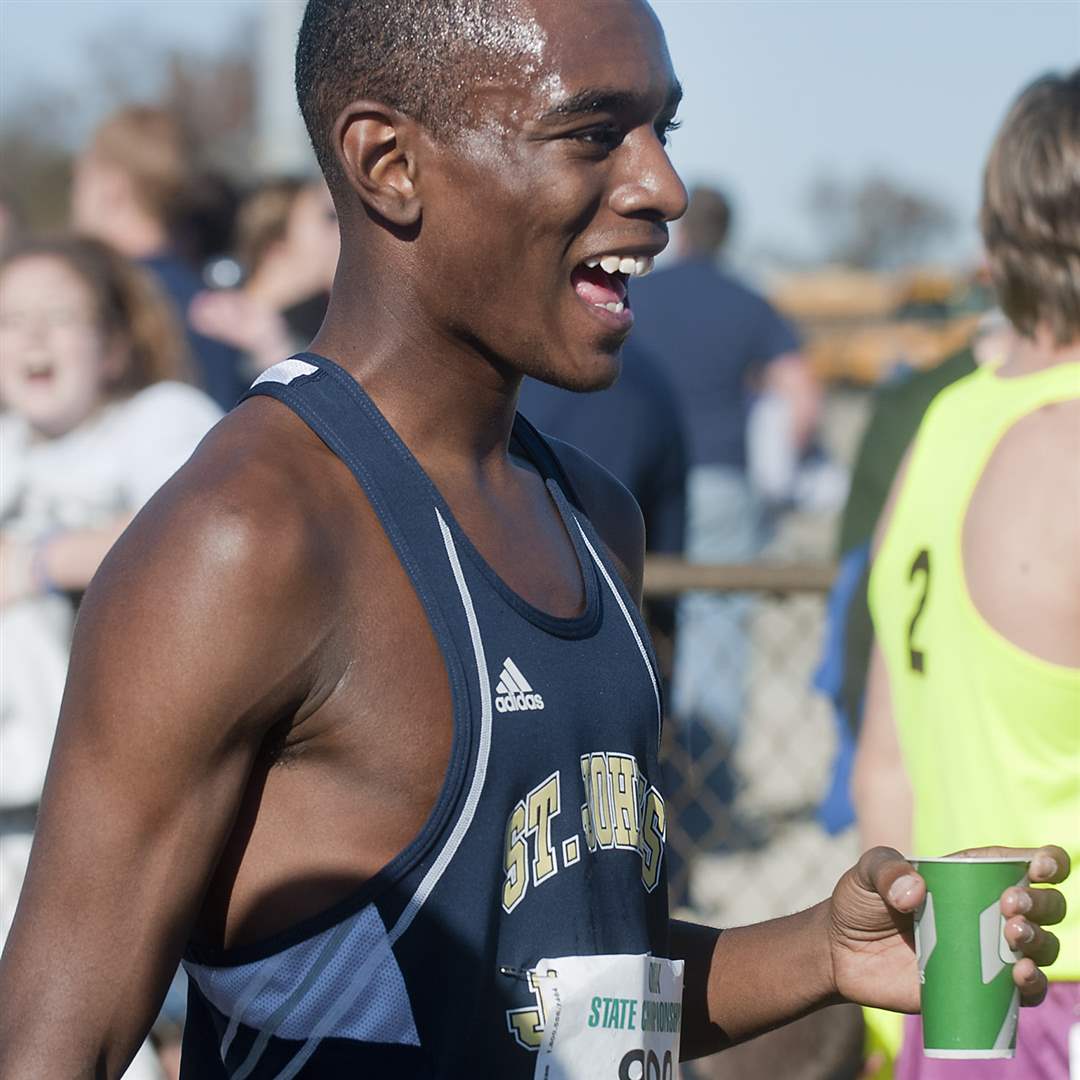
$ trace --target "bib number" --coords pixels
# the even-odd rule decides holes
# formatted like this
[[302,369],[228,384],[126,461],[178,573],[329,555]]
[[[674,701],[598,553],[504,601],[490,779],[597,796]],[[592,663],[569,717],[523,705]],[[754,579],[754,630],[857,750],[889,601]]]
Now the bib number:
[[530,974],[542,1002],[544,1023],[533,1080],[678,1080],[682,1003],[683,962],[643,955],[605,955],[588,957],[566,957],[540,960]]
[[917,576],[922,575],[921,590],[916,607],[909,624],[907,638],[910,670],[919,674],[925,674],[926,657],[924,651],[916,645],[916,630],[926,605],[930,582],[930,565],[929,550],[921,549],[910,567],[909,581],[914,583]]

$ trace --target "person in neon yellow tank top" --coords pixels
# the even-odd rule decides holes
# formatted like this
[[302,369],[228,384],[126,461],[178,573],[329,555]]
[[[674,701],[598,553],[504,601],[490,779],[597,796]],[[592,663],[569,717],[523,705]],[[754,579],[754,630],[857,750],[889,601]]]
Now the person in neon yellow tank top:
[[[930,857],[991,842],[1029,846],[1051,837],[1080,857],[1080,69],[1066,77],[1044,77],[1024,91],[1009,113],[991,151],[985,175],[981,225],[994,287],[1016,334],[1004,362],[981,369],[944,390],[931,404],[900,471],[879,527],[869,593],[876,638],[853,784],[862,840]],[[1046,1003],[1023,1019],[1016,1058],[1007,1071],[1014,1080],[1060,1080],[1068,1074],[1069,1031],[1080,1022],[1080,878],[1063,886],[1069,909],[1058,929],[1061,946]],[[908,1018],[896,1080],[994,1076],[997,1063],[932,1061],[923,1057],[917,1018]]]

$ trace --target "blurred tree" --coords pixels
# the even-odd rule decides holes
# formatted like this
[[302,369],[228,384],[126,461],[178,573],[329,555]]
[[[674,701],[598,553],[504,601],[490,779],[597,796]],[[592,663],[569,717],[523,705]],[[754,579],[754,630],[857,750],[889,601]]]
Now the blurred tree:
[[823,238],[826,258],[830,261],[867,269],[890,268],[918,261],[932,244],[954,228],[955,222],[952,212],[932,196],[912,190],[889,178],[872,174],[856,184],[847,185],[829,176],[818,177],[810,187],[808,205]]
[[0,189],[16,210],[21,225],[31,231],[55,227],[66,218],[70,185],[71,160],[68,121],[73,103],[63,94],[52,92],[38,95],[24,103],[20,108],[4,114],[0,127]]

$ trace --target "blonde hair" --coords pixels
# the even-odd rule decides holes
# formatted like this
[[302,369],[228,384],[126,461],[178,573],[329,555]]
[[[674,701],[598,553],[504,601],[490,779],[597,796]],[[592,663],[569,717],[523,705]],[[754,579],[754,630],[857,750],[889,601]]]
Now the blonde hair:
[[243,201],[237,216],[236,229],[236,256],[248,277],[255,273],[271,247],[285,238],[291,213],[297,199],[307,185],[307,181],[292,176],[267,181],[256,187]]
[[1047,324],[1059,346],[1080,338],[1080,68],[1065,76],[1046,76],[1031,84],[1013,104],[995,140],[985,170],[980,221],[990,274],[1003,310],[1019,332],[1030,337],[1040,322]]
[[108,341],[118,346],[123,361],[121,372],[110,382],[109,391],[116,396],[126,396],[159,381],[188,379],[191,372],[190,359],[184,333],[171,305],[148,272],[101,241],[83,236],[69,235],[57,237],[33,239],[17,244],[0,257],[0,275],[18,261],[29,258],[54,258],[61,261],[82,280],[92,294],[100,329]]
[[187,142],[180,124],[172,114],[157,107],[134,105],[116,111],[98,127],[91,140],[88,152],[89,158],[118,167],[131,179],[135,197],[142,209],[160,222],[169,222],[175,214],[178,202],[191,179],[191,159]]

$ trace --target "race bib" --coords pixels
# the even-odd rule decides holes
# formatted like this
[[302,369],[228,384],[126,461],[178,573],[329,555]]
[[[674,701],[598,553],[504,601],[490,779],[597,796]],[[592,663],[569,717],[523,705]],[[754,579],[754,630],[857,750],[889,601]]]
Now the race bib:
[[541,959],[530,974],[542,998],[545,1022],[533,1080],[678,1080],[684,962],[643,955],[603,955]]

